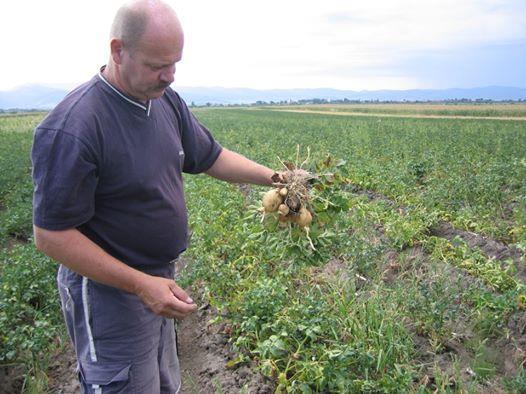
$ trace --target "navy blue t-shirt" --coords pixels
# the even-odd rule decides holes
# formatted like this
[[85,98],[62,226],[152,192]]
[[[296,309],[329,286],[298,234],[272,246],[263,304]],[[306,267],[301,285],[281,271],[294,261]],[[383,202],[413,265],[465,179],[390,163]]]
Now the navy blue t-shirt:
[[74,90],[48,114],[35,131],[32,153],[34,191],[33,202],[33,221],[36,226],[50,230],[76,228],[110,254],[131,266],[144,269],[165,264],[177,257],[187,246],[187,214],[183,190],[182,172],[199,173],[211,168],[222,149],[204,126],[199,123],[176,92],[168,88],[162,97],[143,104],[127,96],[111,85],[99,74],[90,81]]

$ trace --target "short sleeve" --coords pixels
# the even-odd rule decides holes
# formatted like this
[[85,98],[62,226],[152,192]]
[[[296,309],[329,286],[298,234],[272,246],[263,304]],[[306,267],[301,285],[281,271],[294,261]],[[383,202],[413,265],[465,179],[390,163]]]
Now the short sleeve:
[[33,168],[32,172],[34,188],[33,201],[33,222],[36,226],[50,230],[61,230],[77,227],[86,222],[94,215],[95,202],[94,200],[97,183],[97,166],[93,153],[86,144],[77,137],[63,131],[38,128],[35,131],[31,157]]
[[213,165],[221,152],[222,148],[218,142],[213,137],[206,127],[201,124],[190,111],[182,99],[178,98],[179,104],[179,108],[181,119],[181,130],[183,150],[185,155],[183,169],[184,172],[194,174],[206,171]]

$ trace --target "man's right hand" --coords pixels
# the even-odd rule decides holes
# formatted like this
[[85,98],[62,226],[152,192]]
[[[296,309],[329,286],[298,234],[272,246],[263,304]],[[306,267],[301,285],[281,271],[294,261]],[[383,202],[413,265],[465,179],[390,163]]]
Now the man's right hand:
[[136,293],[147,306],[156,314],[166,317],[181,320],[197,309],[197,306],[184,290],[179,287],[174,280],[149,275],[145,275]]

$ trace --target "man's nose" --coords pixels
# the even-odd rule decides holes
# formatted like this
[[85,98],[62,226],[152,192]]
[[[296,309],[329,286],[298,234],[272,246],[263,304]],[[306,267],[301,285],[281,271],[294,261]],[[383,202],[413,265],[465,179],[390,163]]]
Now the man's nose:
[[162,82],[170,84],[174,81],[175,67],[175,65],[173,65],[163,70],[160,75],[160,78]]

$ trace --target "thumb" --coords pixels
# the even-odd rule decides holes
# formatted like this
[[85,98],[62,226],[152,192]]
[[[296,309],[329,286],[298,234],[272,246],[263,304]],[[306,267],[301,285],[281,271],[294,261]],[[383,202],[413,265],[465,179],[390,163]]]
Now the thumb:
[[174,282],[170,284],[170,288],[175,297],[184,302],[189,303],[187,304],[192,304],[193,302],[192,298],[190,298],[188,294]]

